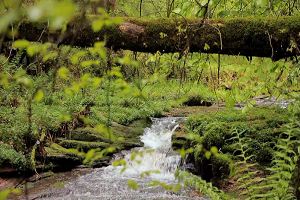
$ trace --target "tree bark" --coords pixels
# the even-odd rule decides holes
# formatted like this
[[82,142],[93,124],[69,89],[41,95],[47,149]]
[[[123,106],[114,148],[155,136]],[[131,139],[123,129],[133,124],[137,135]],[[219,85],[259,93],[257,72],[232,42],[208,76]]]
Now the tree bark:
[[110,27],[104,27],[100,32],[93,32],[91,23],[98,17],[92,16],[87,16],[83,19],[78,16],[68,23],[67,31],[61,35],[60,30],[44,31],[48,23],[23,21],[18,26],[19,33],[17,37],[31,41],[54,42],[54,43],[86,47],[91,47],[96,42],[105,40],[107,47],[115,49],[124,49],[141,52],[149,52],[153,53],[159,51],[162,53],[178,52],[183,53],[193,52],[216,53],[221,54],[263,57],[270,57],[274,60],[294,56],[299,54],[300,32],[300,18],[296,16],[292,17],[266,18],[239,18],[210,20],[175,18],[149,19],[123,18],[124,22],[120,25],[114,25]]

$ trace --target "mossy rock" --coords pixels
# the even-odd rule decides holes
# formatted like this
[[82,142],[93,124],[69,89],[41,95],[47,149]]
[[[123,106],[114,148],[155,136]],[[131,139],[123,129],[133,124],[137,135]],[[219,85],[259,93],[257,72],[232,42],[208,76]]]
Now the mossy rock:
[[136,138],[142,135],[144,131],[144,128],[151,126],[152,122],[148,119],[147,118],[143,119],[137,120],[131,123],[127,126],[115,123],[112,124],[112,132],[116,137],[135,138]]
[[[253,150],[247,152],[255,154],[254,160],[260,162],[271,162],[272,148],[275,144],[279,136],[285,129],[281,126],[289,122],[290,114],[288,110],[277,108],[253,108],[248,110],[249,111],[243,114],[241,110],[233,109],[228,109],[217,113],[203,114],[192,116],[185,122],[185,127],[186,131],[197,134],[203,138],[203,149],[209,149],[214,145],[224,153],[236,154],[236,147],[234,144],[235,140],[230,139],[234,136],[232,134],[234,131],[243,132],[242,136],[249,138],[247,141]],[[202,154],[195,154],[195,156],[202,156]],[[201,160],[201,158],[195,158],[195,160]]]
[[222,147],[225,143],[226,139],[228,139],[231,137],[231,133],[229,132],[230,128],[227,123],[223,122],[213,122],[206,126],[204,136],[203,144],[206,149],[209,149],[214,146],[218,148],[218,149]]
[[119,141],[118,140],[113,143],[112,145],[118,150],[127,150],[131,149],[135,147],[141,147],[143,146],[142,142],[138,139],[132,138],[128,139],[127,139]]
[[88,166],[95,168],[97,168],[107,166],[110,164],[111,157],[104,157],[100,158],[96,160],[95,160]]
[[[85,154],[81,152],[77,153],[76,152],[75,150],[65,148],[57,144],[54,143],[49,146],[51,147],[45,147],[45,149],[47,153],[47,161],[51,163],[53,167],[62,167],[73,168],[73,167],[78,165],[82,165],[83,161],[85,158]],[[106,156],[93,161],[93,163],[91,163],[90,167],[100,167],[107,166],[111,157],[107,156]]]
[[[56,165],[64,165],[69,163],[69,165],[77,165],[82,164],[82,162],[85,158],[85,153],[92,149],[101,148],[99,149],[104,149],[110,146],[114,146],[116,150],[114,153],[125,149],[127,150],[134,147],[138,147],[142,146],[139,136],[143,134],[144,128],[150,125],[150,121],[146,119],[142,120],[139,120],[132,123],[128,126],[121,125],[114,122],[111,127],[112,133],[115,139],[116,140],[111,141],[104,133],[100,132],[93,128],[86,128],[78,129],[71,131],[68,137],[72,139],[57,138],[56,143],[49,144],[45,149],[47,153],[47,157],[48,161],[52,162]],[[98,159],[90,166],[96,167],[108,165],[110,159],[113,153],[110,153],[107,157]]]
[[208,106],[208,107],[213,105],[213,102],[211,101],[206,101],[203,97],[198,95],[193,95],[195,96],[188,96],[188,100],[187,101],[183,103],[183,105],[190,106]]
[[[128,138],[137,138],[143,134],[144,128],[148,127],[152,123],[147,119],[142,119],[140,120],[134,121],[134,122],[127,126],[123,125],[113,122],[111,128],[112,135],[117,138],[119,137]],[[68,138],[66,139],[73,140],[83,141],[94,142],[99,141],[108,143],[112,143],[109,139],[105,134],[100,132],[93,128],[85,128],[81,129],[82,128],[71,131]]]
[[50,147],[45,147],[47,158],[47,160],[57,165],[57,164],[62,165],[73,166],[77,165],[82,164],[82,162],[85,157],[83,154],[75,153],[77,152],[69,149],[67,149],[55,143],[53,143],[48,146]]
[[183,139],[178,139],[174,138],[173,140],[172,138],[172,148],[173,150],[177,150],[183,148],[187,149],[188,147],[188,141]]
[[23,170],[27,170],[31,168],[30,166],[29,159],[25,157],[27,156],[21,154],[21,153],[16,151],[15,149],[8,145],[2,144],[0,144],[0,168],[3,167],[10,167],[23,171]]
[[81,151],[87,152],[88,150],[98,148],[103,149],[108,147],[109,145],[108,143],[102,142],[89,142],[85,141],[69,140],[61,140],[60,138],[60,142],[58,142],[59,145],[65,148],[70,149],[78,149],[79,151],[83,150]]
[[109,142],[109,139],[104,136],[104,135],[100,133],[96,130],[92,128],[82,128],[84,129],[79,128],[81,129],[72,130],[69,135],[68,139],[73,140],[83,141],[92,142],[100,141],[105,142]]

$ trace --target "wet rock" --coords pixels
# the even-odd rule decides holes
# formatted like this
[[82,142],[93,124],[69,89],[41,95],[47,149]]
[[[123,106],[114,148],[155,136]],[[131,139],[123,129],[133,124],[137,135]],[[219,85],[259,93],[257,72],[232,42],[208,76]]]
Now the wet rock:
[[189,97],[188,101],[184,102],[183,105],[190,106],[206,106],[208,107],[213,105],[213,102],[211,101],[206,101],[201,98],[203,97],[197,96],[192,96],[194,97]]

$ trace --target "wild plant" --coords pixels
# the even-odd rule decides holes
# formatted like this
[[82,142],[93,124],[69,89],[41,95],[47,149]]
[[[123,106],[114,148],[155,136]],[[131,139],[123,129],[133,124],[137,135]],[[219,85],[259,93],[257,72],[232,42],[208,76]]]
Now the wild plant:
[[275,146],[274,149],[271,165],[266,169],[269,174],[265,177],[260,177],[257,163],[252,163],[252,159],[255,155],[246,153],[252,149],[249,146],[250,137],[243,136],[244,132],[240,132],[235,129],[233,133],[235,142],[237,149],[235,153],[239,152],[238,156],[239,160],[234,163],[231,168],[231,172],[230,176],[237,176],[237,182],[241,182],[238,188],[244,190],[240,195],[245,195],[246,199],[297,199],[297,194],[299,194],[299,172],[300,136],[300,132],[299,128],[300,124],[297,116],[294,111],[289,123],[282,125],[285,127],[285,131],[281,133]]
[[258,177],[259,171],[258,169],[257,171],[258,164],[256,163],[252,163],[252,158],[256,155],[250,154],[250,156],[248,152],[252,150],[249,146],[248,141],[251,139],[244,135],[245,131],[240,132],[236,129],[234,129],[232,133],[233,137],[229,140],[234,140],[235,142],[236,149],[234,153],[240,153],[237,155],[238,159],[235,163],[230,166],[230,170],[231,172],[229,176],[230,177],[234,177],[238,183],[240,181],[240,185],[236,188],[243,191],[239,194],[243,196],[244,196],[248,199],[256,198],[258,194],[259,196],[259,190],[258,190],[260,183],[263,179]]
[[271,166],[266,170],[270,171],[270,175],[266,179],[266,184],[263,188],[268,192],[263,196],[267,198],[278,199],[299,199],[299,195],[297,198],[296,194],[299,194],[299,166],[300,144],[300,131],[299,127],[300,125],[299,118],[294,113],[290,120],[290,123],[283,125],[287,129],[280,136],[276,145]]

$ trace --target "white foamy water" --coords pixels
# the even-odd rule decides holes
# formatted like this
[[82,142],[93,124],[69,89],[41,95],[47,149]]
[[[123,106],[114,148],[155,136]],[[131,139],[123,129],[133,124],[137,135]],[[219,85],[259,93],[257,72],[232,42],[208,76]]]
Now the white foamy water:
[[[171,145],[171,137],[176,128],[185,118],[181,118],[167,117],[168,118],[152,119],[153,124],[150,128],[146,128],[141,140],[144,144],[144,148],[135,148],[130,151],[124,151],[117,155],[116,157],[124,159],[127,163],[127,168],[122,174],[123,166],[114,167],[111,165],[107,167],[96,169],[91,173],[80,177],[77,179],[67,184],[61,189],[44,198],[49,199],[117,199],[121,200],[144,199],[196,199],[188,196],[188,189],[182,189],[177,193],[166,191],[162,186],[153,186],[148,183],[151,181],[157,180],[173,185],[178,184],[174,177],[174,173],[177,169],[181,159],[179,155],[172,150]],[[129,188],[127,182],[128,180],[132,180],[138,183],[137,191]],[[133,152],[138,152],[144,154],[141,156],[137,155],[133,162],[131,159]],[[160,171],[160,173],[152,173],[141,178],[140,174],[149,172],[150,171]],[[144,152],[149,150],[153,149],[149,152]]]

